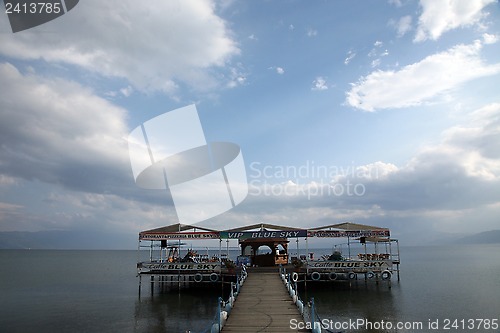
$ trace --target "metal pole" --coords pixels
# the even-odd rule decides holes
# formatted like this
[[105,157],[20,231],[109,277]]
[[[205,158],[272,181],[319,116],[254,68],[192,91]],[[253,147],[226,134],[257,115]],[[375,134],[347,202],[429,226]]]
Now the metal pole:
[[311,323],[313,331],[314,333],[315,331],[315,312],[314,297],[311,297]]
[[139,291],[138,296],[140,300],[141,297],[141,290],[142,280],[142,276],[143,275],[139,274]]
[[398,281],[400,281],[400,255],[399,242],[400,241],[396,240],[397,248],[397,269]]
[[300,259],[299,248],[299,238],[296,238],[297,255],[297,258]]
[[219,297],[218,302],[218,331],[221,332],[221,307],[222,299],[223,298]]
[[351,257],[350,239],[349,235],[347,238],[348,244],[348,252],[349,260],[353,259]]
[[308,245],[308,238],[306,237],[305,241],[306,239],[306,261],[308,261],[309,250]]
[[220,260],[222,252],[221,253],[222,249],[221,251],[222,243],[222,239],[220,239],[219,248],[219,260]]
[[138,241],[137,254],[137,261],[139,264],[140,258],[140,252],[141,242],[140,237]]
[[308,239],[307,237],[305,238],[306,242],[306,274],[304,279],[304,283],[305,287],[307,287],[307,283],[308,269],[308,258],[309,252],[308,243]]

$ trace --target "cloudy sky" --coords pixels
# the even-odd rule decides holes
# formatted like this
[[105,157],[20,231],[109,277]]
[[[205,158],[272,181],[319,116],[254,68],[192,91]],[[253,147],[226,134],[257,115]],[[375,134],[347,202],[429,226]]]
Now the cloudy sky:
[[129,159],[127,137],[132,130],[149,119],[175,109],[195,103],[207,141],[230,141],[241,146],[250,190],[246,199],[232,210],[198,224],[205,227],[228,228],[261,222],[306,227],[350,221],[387,227],[407,244],[500,228],[500,4],[495,0],[266,1],[208,0],[184,1],[83,0],[72,10],[54,21],[13,34],[6,14],[0,16],[0,231],[88,231],[101,234],[118,233],[135,235],[141,230],[177,223],[176,211],[168,191],[142,189],[135,184]]

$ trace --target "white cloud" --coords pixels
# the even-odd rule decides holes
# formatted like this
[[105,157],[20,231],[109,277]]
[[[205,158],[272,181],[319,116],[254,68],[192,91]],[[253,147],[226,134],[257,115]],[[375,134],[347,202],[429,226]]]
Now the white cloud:
[[484,33],[483,36],[484,44],[493,44],[499,41],[497,40],[499,39],[497,35],[490,34],[486,33]]
[[380,161],[379,161],[365,165],[357,166],[353,168],[347,172],[341,173],[332,178],[332,182],[338,183],[343,181],[347,178],[352,177],[366,181],[374,181],[378,180],[385,179],[390,175],[399,171],[398,167],[391,163],[387,163]]
[[347,56],[344,61],[344,64],[347,65],[351,62],[351,61],[356,55],[356,53],[355,52],[350,50],[347,54]]
[[[122,232],[127,231],[133,233],[146,229],[150,226],[155,227],[161,226],[161,221],[176,220],[175,210],[170,207],[149,202],[139,202],[125,198],[112,194],[105,194],[85,193],[70,191],[58,191],[50,194],[50,201],[55,211],[54,218],[59,219],[60,224],[64,220],[57,215],[66,215],[67,223],[70,227],[80,224],[80,228],[95,228],[102,232],[117,230]],[[80,216],[77,212],[85,212],[85,217]]]
[[329,89],[326,81],[323,77],[317,77],[313,82],[313,88],[312,86],[311,90],[318,90],[320,91]]
[[388,1],[390,5],[391,4],[392,4],[396,6],[397,7],[401,7],[402,5],[402,4],[401,0],[390,0]]
[[218,6],[221,11],[226,11],[230,8],[235,4],[235,0],[218,0],[218,1],[214,3]]
[[[0,202],[0,231],[27,231],[64,230],[93,231],[96,236],[103,233],[120,233],[136,235],[138,231],[161,226],[166,221],[176,220],[176,214],[174,208],[156,200],[144,200],[140,201],[113,194],[92,193],[63,189],[51,184],[36,184],[36,201],[41,203],[35,208],[31,204],[25,205],[9,204]],[[21,180],[20,185],[33,188],[33,182]],[[28,193],[22,192],[24,200],[28,201]],[[125,243],[120,245],[128,248],[133,245]]]
[[[162,91],[173,95],[179,81],[198,89],[207,89],[216,87],[219,83],[210,75],[210,68],[225,65],[231,57],[239,52],[224,21],[214,13],[214,2],[209,0],[191,1],[165,1],[144,3],[131,0],[123,0],[118,3],[98,0],[90,0],[80,3],[77,9],[58,19],[19,34],[0,34],[0,53],[12,57],[23,59],[43,59],[47,61],[75,65],[108,77],[126,78],[135,89],[143,91]],[[49,31],[57,31],[56,35]]]
[[233,80],[228,83],[228,87],[230,88],[234,88],[240,85],[244,85],[246,81],[246,77],[239,75],[237,76],[235,76]]
[[243,85],[246,83],[247,78],[242,64],[238,63],[236,67],[232,67],[230,70],[228,83],[227,86],[229,88],[234,88],[238,86]]
[[60,79],[45,79],[32,74],[23,75],[11,64],[5,63],[0,65],[0,109],[0,174],[10,177],[31,180],[36,179],[42,182],[62,185],[69,188],[92,191],[103,191],[108,185],[114,188],[121,186],[129,176],[129,165],[127,147],[124,138],[128,131],[126,124],[126,111],[95,95],[89,90],[76,83]]
[[408,15],[403,17],[401,17],[396,26],[397,34],[398,37],[401,37],[411,30],[412,26],[412,17]]
[[133,93],[134,89],[130,85],[124,88],[120,89],[120,93],[121,92],[123,96],[128,97]]
[[10,185],[16,184],[16,179],[12,177],[7,176],[2,174],[0,174],[0,186],[3,187]]
[[485,126],[493,122],[498,119],[500,107],[500,103],[493,103],[482,107],[476,110],[470,114],[470,120],[474,125],[479,126]]
[[500,103],[492,103],[481,108],[472,113],[469,118],[469,122],[467,126],[456,126],[451,128],[444,132],[444,137],[443,144],[449,146],[455,146],[468,153],[468,157],[461,160],[468,174],[476,176],[483,176],[488,179],[500,178]]
[[2,202],[0,202],[0,220],[2,216],[2,212],[9,211],[14,211],[18,210],[22,208],[22,206],[8,203]]
[[379,58],[374,60],[371,63],[371,67],[374,68],[379,66],[381,62],[381,59]]
[[371,67],[374,68],[380,66],[381,62],[381,58],[379,57],[383,57],[389,55],[389,53],[387,49],[381,52],[380,53],[382,45],[383,47],[383,42],[378,40],[372,45],[374,46],[370,51],[367,56],[371,58],[374,57],[378,57],[378,58],[371,61]]
[[[376,41],[374,44],[374,46],[370,52],[368,53],[368,57],[374,57],[378,55],[379,49],[383,46],[383,42],[379,41]],[[387,53],[387,50],[386,51]]]
[[[455,197],[478,195],[477,199],[473,198],[467,205],[473,204],[477,200],[484,204],[500,201],[500,192],[492,190],[500,183],[500,103],[492,103],[470,113],[469,117],[465,120],[466,124],[461,124],[443,131],[442,138],[440,143],[423,148],[401,171],[408,175],[413,174],[412,178],[416,184],[420,179],[426,181],[419,186],[425,186],[430,197],[445,189],[440,189],[444,182],[448,182],[448,199]],[[453,193],[451,186],[455,186],[464,192]],[[458,200],[454,203],[457,207],[464,202]],[[490,197],[490,191],[498,192]],[[481,188],[486,189],[485,193],[480,193]],[[431,186],[435,188],[430,191]]]
[[[18,225],[26,221],[26,216],[22,215],[23,206],[0,201],[0,227],[1,227],[0,231],[15,231],[19,230]],[[8,222],[13,221],[10,223]]]
[[267,70],[272,70],[276,72],[277,74],[281,75],[285,73],[285,72],[284,68],[278,66],[274,67],[276,66],[271,66],[267,68],[269,69]]
[[313,37],[317,36],[318,33],[317,30],[312,29],[308,29],[307,32],[307,36],[309,37]]
[[456,28],[469,26],[478,23],[483,16],[482,9],[492,3],[497,2],[494,0],[477,0],[473,1],[465,0],[450,0],[446,1],[426,0],[420,0],[420,5],[422,8],[422,13],[419,18],[417,30],[414,42],[421,42],[428,39],[437,40],[443,33]]
[[482,45],[479,40],[472,44],[455,46],[446,51],[428,56],[421,61],[404,67],[397,71],[385,71],[377,70],[362,78],[346,93],[346,104],[365,111],[374,111],[379,109],[408,107],[418,105],[454,88],[465,82],[482,77],[500,73],[500,64],[489,65],[484,64],[480,56]]

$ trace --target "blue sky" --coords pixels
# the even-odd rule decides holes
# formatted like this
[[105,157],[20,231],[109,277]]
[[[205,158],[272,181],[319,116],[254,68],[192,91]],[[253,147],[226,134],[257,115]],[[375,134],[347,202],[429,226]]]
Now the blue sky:
[[349,221],[388,227],[398,237],[410,243],[499,228],[500,204],[500,22],[500,8],[497,1],[408,1],[402,0],[380,1],[151,1],[147,2],[82,0],[71,12],[41,26],[13,34],[4,13],[0,18],[0,231],[81,230],[105,233],[136,234],[142,230],[178,222],[171,198],[165,192],[140,189],[134,182],[127,149],[127,136],[131,130],[154,116],[195,103],[207,141],[225,141],[239,144],[244,158],[250,187],[248,197],[236,208],[199,224],[206,227],[228,228],[261,222],[297,226],[315,226]]

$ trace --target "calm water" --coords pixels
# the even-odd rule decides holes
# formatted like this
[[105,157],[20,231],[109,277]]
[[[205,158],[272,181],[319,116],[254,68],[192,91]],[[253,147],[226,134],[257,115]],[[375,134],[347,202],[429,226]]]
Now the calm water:
[[[188,330],[199,332],[206,328],[215,314],[216,302],[221,290],[204,290],[157,292],[151,295],[148,284],[144,280],[140,297],[135,268],[137,251],[18,251],[2,250],[0,254],[0,332],[184,332]],[[372,321],[421,321],[425,328],[418,332],[448,332],[444,330],[428,330],[427,326],[429,321],[449,319],[500,319],[500,245],[473,245],[465,246],[401,248],[401,282],[397,283],[394,278],[391,290],[384,283],[378,286],[359,281],[358,285],[350,289],[337,285],[331,288],[309,289],[303,297],[314,297],[321,318],[339,322],[362,318]],[[377,332],[410,332],[413,330],[373,330]],[[481,330],[475,329],[468,332],[500,332],[500,330]],[[285,327],[283,332],[291,331]]]
[[[496,319],[500,322],[500,244],[492,245],[477,245],[437,247],[406,247],[401,249],[401,279],[399,284],[393,275],[392,289],[388,288],[386,283],[381,283],[378,287],[372,283],[365,285],[364,281],[359,281],[356,287],[351,289],[337,285],[332,288],[319,290],[310,288],[304,296],[305,300],[314,297],[318,312],[321,318],[340,322],[347,322],[351,319],[366,319],[371,322],[389,321],[393,323],[402,322],[422,322],[424,330],[403,330],[365,330],[372,332],[451,332],[455,331],[482,332],[500,332],[500,329],[478,329],[479,320],[475,322],[475,329],[461,329],[462,323],[458,323],[459,329],[451,328],[453,320],[472,319]],[[439,320],[439,330],[428,329],[429,320],[434,323]],[[447,319],[451,320],[448,331],[444,326]]]

